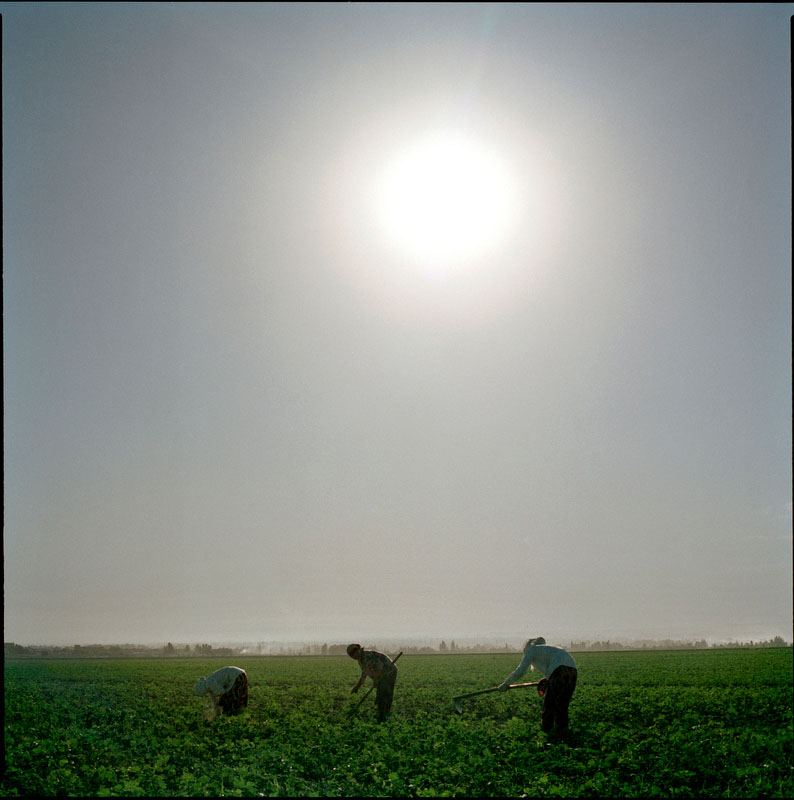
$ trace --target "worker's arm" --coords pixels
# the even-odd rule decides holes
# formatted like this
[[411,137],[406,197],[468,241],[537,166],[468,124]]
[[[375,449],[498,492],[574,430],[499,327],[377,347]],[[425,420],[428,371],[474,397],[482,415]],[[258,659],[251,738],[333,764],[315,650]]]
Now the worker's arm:
[[359,680],[352,688],[351,693],[357,692],[365,682],[367,676],[367,672],[365,668],[363,663],[359,662],[360,663],[361,673]]
[[501,685],[498,687],[500,691],[506,691],[512,683],[525,674],[530,665],[533,653],[534,647],[530,647],[525,650],[523,658],[517,668],[507,676]]

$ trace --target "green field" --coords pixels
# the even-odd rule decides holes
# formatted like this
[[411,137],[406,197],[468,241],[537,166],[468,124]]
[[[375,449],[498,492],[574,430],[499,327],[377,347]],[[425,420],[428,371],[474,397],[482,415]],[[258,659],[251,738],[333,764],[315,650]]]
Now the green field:
[[[5,663],[5,772],[0,789],[1,795],[184,796],[528,796],[788,797],[794,794],[792,707],[792,648],[731,650],[577,653],[580,678],[571,706],[571,734],[565,742],[540,732],[540,699],[533,688],[490,694],[464,701],[464,714],[455,714],[452,695],[496,685],[517,665],[521,655],[405,655],[401,658],[392,717],[383,726],[375,723],[374,692],[354,715],[349,711],[364,694],[349,695],[360,671],[347,656],[132,660],[10,660]],[[250,686],[249,708],[241,715],[207,722],[205,701],[192,695],[193,681],[230,662],[247,669]]]

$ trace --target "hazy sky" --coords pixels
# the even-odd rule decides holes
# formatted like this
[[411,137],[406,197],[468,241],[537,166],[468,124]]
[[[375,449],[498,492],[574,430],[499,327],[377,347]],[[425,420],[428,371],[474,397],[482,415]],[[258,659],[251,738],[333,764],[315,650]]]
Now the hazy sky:
[[[172,4],[0,3],[3,20],[4,406],[5,437],[4,639],[24,644],[294,640],[365,642],[382,637],[544,636],[550,641],[631,637],[790,638],[792,621],[790,17],[794,4]],[[436,133],[437,157],[397,169],[409,186],[387,206],[386,165]],[[450,195],[423,182],[448,157]],[[479,161],[508,182],[500,194],[474,176]],[[456,196],[483,203],[462,224]],[[458,139],[473,147],[455,161]]]

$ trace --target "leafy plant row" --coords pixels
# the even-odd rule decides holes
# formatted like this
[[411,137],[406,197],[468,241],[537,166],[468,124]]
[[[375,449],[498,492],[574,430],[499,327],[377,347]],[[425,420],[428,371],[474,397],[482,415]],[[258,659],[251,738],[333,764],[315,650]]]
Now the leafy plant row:
[[790,797],[794,792],[792,709],[792,650],[786,649],[576,654],[581,676],[571,706],[571,735],[564,739],[539,731],[540,700],[533,690],[488,694],[466,701],[463,714],[456,714],[451,698],[456,694],[497,684],[515,665],[515,655],[404,655],[401,661],[393,712],[387,724],[377,724],[370,700],[356,708],[360,695],[349,695],[358,667],[347,657],[256,657],[237,661],[249,674],[249,708],[239,716],[208,721],[202,700],[191,695],[194,680],[224,664],[212,659],[57,661],[10,661],[5,664],[5,772],[0,788],[2,796],[499,796]]

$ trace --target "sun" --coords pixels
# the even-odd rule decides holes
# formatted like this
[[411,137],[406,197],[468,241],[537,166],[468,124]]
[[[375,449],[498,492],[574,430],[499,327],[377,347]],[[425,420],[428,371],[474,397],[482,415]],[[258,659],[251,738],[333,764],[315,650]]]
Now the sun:
[[515,223],[517,214],[517,190],[508,165],[484,144],[458,131],[439,130],[420,137],[398,150],[385,164],[376,181],[374,209],[378,228],[385,239],[406,261],[446,273],[449,269],[481,262],[504,241]]

